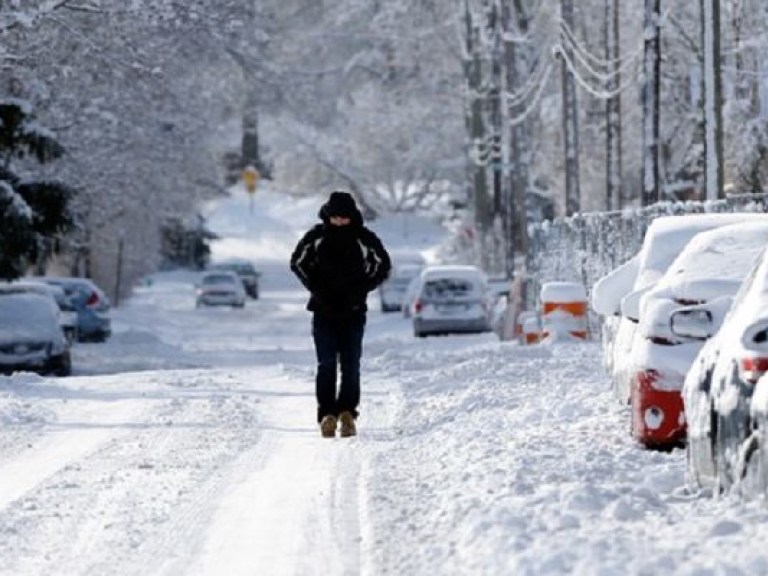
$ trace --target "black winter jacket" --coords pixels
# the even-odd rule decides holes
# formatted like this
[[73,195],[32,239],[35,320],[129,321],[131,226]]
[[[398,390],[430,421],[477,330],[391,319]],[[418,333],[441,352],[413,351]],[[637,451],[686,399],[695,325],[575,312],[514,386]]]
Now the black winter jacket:
[[311,294],[307,309],[329,317],[342,318],[367,310],[366,302],[367,294],[381,284],[389,275],[391,268],[390,258],[379,238],[358,219],[345,226],[333,226],[324,218],[324,222],[315,226],[307,232],[297,245],[290,259],[291,269]]

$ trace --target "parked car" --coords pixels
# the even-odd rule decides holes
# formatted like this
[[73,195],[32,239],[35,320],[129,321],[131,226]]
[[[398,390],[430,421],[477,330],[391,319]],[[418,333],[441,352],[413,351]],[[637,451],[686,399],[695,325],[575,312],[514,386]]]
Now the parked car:
[[416,264],[395,264],[389,277],[379,288],[379,294],[382,312],[390,312],[401,311],[405,300],[405,296],[408,286],[412,280],[418,276],[423,268],[423,266]]
[[672,332],[681,337],[709,339],[699,353],[685,379],[683,398],[688,421],[688,464],[691,479],[696,485],[727,490],[738,483],[745,492],[757,491],[765,495],[768,484],[768,448],[766,444],[768,427],[768,388],[768,379],[763,377],[768,371],[768,247],[755,264],[734,298],[732,304],[719,329],[717,315],[704,307],[695,307],[678,311],[672,316]]
[[105,293],[90,279],[78,277],[55,277],[43,276],[30,279],[61,287],[69,298],[77,314],[77,335],[79,341],[105,342],[111,335],[111,318],[110,313],[111,305]]
[[196,307],[209,306],[228,306],[240,308],[244,307],[246,299],[246,292],[243,284],[240,278],[236,273],[227,271],[215,271],[204,273],[197,286],[197,290]]
[[210,271],[231,271],[238,275],[243,284],[246,293],[251,299],[259,299],[259,283],[260,273],[256,271],[254,265],[250,262],[243,260],[229,260],[215,263],[208,267]]
[[653,220],[646,231],[641,249],[631,260],[600,279],[593,285],[591,303],[594,310],[606,318],[615,318],[607,323],[612,338],[604,347],[604,353],[611,357],[603,363],[609,368],[614,394],[624,404],[629,403],[633,373],[631,365],[627,361],[632,355],[632,348],[639,316],[639,304],[642,294],[653,286],[664,274],[669,266],[690,240],[700,232],[726,225],[755,220],[765,220],[768,216],[761,213],[708,213],[660,217]]
[[10,293],[0,294],[0,371],[7,373],[24,370],[32,371],[44,374],[51,373],[61,376],[65,376],[71,373],[70,345],[63,332],[59,323],[59,308],[49,296],[32,293]]
[[60,311],[59,318],[59,322],[64,333],[70,343],[77,341],[77,313],[71,300],[61,287],[47,284],[43,282],[31,281],[22,279],[17,281],[0,283],[0,294],[15,293],[35,293],[50,297],[57,305]]
[[664,275],[640,300],[640,317],[637,334],[632,347],[630,363],[633,374],[631,384],[631,401],[632,429],[634,438],[646,447],[667,449],[684,444],[686,434],[686,423],[681,393],[685,377],[702,345],[702,341],[676,337],[671,330],[671,314],[682,306],[703,305],[733,297],[756,259],[768,243],[768,216],[762,221],[755,221],[721,227],[699,233],[689,242]]
[[421,271],[426,265],[426,261],[420,252],[412,251],[405,251],[401,250],[390,253],[392,268],[389,276],[380,286],[378,290],[382,312],[394,312],[403,310],[407,289],[411,281],[418,276]]
[[420,275],[410,281],[404,293],[403,300],[401,308],[403,316],[406,318],[411,318],[413,314],[413,305],[416,299],[418,290],[420,285]]
[[442,265],[426,267],[421,273],[415,291],[416,296],[411,306],[414,335],[420,337],[433,334],[485,332],[491,330],[491,299],[486,276],[481,270],[473,266]]

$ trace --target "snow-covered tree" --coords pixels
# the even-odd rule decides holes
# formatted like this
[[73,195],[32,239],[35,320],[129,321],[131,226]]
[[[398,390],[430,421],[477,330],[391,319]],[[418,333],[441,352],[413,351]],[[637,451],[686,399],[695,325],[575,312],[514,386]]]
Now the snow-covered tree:
[[39,163],[45,163],[62,155],[63,149],[53,134],[36,122],[29,102],[16,99],[0,100],[0,277],[7,280],[21,277],[34,262],[43,268],[47,259],[61,247],[60,242],[75,224],[69,207],[74,196],[74,190],[59,182],[31,176],[22,179],[14,170],[14,160],[21,161],[30,156]]

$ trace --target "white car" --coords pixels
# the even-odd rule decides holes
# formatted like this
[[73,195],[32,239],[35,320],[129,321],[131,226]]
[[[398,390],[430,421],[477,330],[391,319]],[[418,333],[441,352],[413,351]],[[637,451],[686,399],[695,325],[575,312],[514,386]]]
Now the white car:
[[685,376],[704,342],[676,337],[671,331],[671,315],[680,307],[710,305],[710,309],[721,319],[728,303],[736,292],[755,261],[768,243],[768,216],[763,220],[719,227],[697,234],[670,266],[662,279],[640,298],[640,319],[629,361],[631,373],[631,399],[632,429],[634,438],[647,447],[666,449],[683,444],[687,432],[681,392]]
[[478,267],[463,265],[438,265],[427,267],[422,271],[414,288],[415,297],[411,305],[414,336],[423,337],[431,334],[470,333],[491,331],[491,296],[486,275]]
[[78,322],[77,313],[71,300],[60,286],[56,286],[36,281],[22,279],[17,281],[0,283],[0,294],[15,293],[33,293],[38,294],[52,298],[59,308],[59,322],[64,333],[70,343],[76,342],[78,333]]
[[242,281],[236,273],[227,271],[215,271],[203,274],[197,286],[197,290],[196,307],[211,306],[228,306],[240,308],[245,307],[246,296],[246,292]]
[[604,344],[604,353],[610,357],[603,363],[609,368],[614,392],[619,401],[625,404],[629,403],[633,367],[626,361],[631,357],[634,338],[639,317],[639,298],[662,277],[669,266],[690,240],[700,232],[726,225],[755,220],[764,221],[768,216],[761,213],[708,213],[658,217],[647,228],[641,249],[632,259],[597,281],[592,288],[591,306],[596,312],[609,319],[608,328],[611,339]]

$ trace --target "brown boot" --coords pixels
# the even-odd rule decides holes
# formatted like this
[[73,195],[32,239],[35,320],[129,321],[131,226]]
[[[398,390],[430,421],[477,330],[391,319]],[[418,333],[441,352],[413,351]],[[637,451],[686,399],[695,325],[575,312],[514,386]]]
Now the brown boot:
[[351,412],[346,411],[341,413],[339,418],[341,426],[340,431],[340,436],[345,437],[356,436],[356,427],[354,418]]
[[325,438],[334,438],[336,433],[337,421],[336,417],[332,415],[327,415],[322,418],[320,423],[321,435]]

